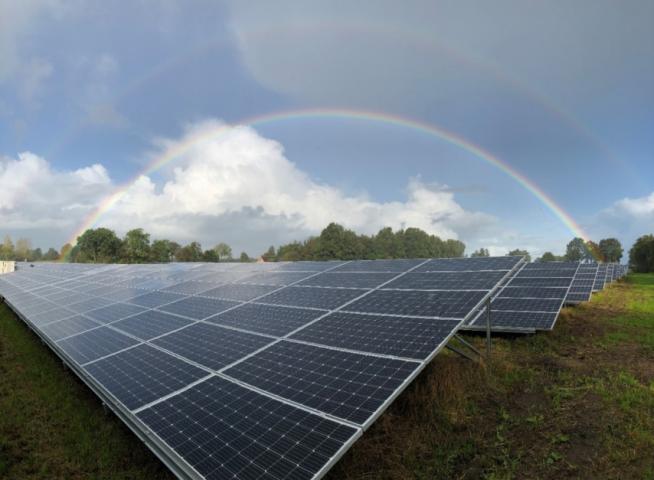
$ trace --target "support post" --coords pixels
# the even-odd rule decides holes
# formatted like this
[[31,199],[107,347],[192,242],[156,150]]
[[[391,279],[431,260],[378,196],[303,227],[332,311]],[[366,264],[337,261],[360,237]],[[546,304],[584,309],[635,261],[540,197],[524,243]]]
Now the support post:
[[491,351],[491,302],[490,298],[487,298],[486,303],[486,353],[487,361],[490,361]]

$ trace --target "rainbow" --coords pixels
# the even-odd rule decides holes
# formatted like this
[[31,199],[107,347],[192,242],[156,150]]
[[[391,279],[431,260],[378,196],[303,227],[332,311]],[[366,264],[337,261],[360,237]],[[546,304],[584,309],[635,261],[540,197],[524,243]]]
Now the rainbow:
[[514,168],[494,155],[460,136],[435,125],[422,121],[384,112],[335,108],[314,108],[274,112],[252,117],[230,124],[221,125],[214,130],[189,137],[185,142],[167,150],[162,154],[154,158],[147,166],[105,198],[85,219],[67,242],[74,246],[78,237],[86,230],[95,226],[106,212],[119,202],[141,176],[149,175],[183,155],[195,144],[226,131],[236,125],[242,125],[255,127],[285,120],[318,119],[339,119],[375,122],[406,128],[434,137],[460,148],[504,173],[537,199],[576,236],[588,241],[589,237],[575,220],[546,193],[531,180]]

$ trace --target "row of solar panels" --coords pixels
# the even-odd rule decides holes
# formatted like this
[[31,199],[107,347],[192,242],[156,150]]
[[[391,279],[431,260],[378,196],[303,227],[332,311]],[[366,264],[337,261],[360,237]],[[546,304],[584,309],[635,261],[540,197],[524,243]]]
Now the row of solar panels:
[[93,265],[43,264],[0,277],[0,295],[89,386],[182,478],[245,478],[304,479],[321,477],[451,338],[507,277],[524,263],[522,256],[479,259],[456,259],[250,264]]
[[[491,299],[494,329],[512,319],[542,320],[537,314],[544,313],[552,324],[579,274],[579,289],[587,287],[586,264],[526,264],[521,256],[493,258],[249,264],[87,265],[71,264],[37,264],[0,277],[0,294],[12,308],[180,478],[239,478],[304,479],[321,477],[462,327],[476,328],[484,304]],[[607,266],[603,280],[620,276],[620,268]],[[593,278],[593,286],[600,274],[601,264]]]
[[[492,331],[524,333],[532,333],[538,330],[552,330],[563,306],[576,304],[590,300],[592,292],[600,290],[627,273],[627,266],[614,263],[549,262],[545,263],[526,263],[511,276],[492,297],[490,321]],[[488,320],[485,311],[481,310],[463,328],[469,330],[486,330]]]

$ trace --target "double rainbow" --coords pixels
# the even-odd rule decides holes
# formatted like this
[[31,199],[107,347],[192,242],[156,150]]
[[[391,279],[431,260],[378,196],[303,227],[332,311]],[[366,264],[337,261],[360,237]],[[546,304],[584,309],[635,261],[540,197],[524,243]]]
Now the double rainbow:
[[[269,113],[244,119],[234,124],[254,127],[286,120],[319,119],[339,119],[368,121],[406,128],[434,137],[458,147],[499,170],[516,182],[540,202],[576,236],[588,240],[588,236],[574,219],[545,192],[531,180],[511,166],[486,150],[460,136],[435,125],[418,120],[383,112],[334,108],[293,110]],[[154,158],[147,166],[105,198],[84,220],[67,242],[74,245],[81,234],[99,223],[103,215],[119,202],[141,176],[149,175],[183,155],[197,143],[230,129],[234,125],[222,125],[211,131],[191,136],[183,143],[165,151],[162,155]]]

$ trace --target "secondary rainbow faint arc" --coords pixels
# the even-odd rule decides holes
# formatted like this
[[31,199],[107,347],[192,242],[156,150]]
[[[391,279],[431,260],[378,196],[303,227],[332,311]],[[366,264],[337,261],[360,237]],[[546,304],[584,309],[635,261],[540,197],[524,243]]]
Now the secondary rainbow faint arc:
[[91,212],[67,243],[74,245],[78,237],[86,230],[96,225],[103,215],[119,202],[140,177],[151,174],[182,155],[197,143],[237,126],[255,126],[284,120],[307,119],[350,119],[375,122],[407,128],[433,136],[462,149],[500,170],[515,181],[536,198],[562,222],[575,236],[588,240],[588,236],[577,222],[545,192],[531,180],[511,166],[494,155],[453,132],[423,121],[383,112],[330,108],[304,109],[269,113],[247,118],[237,122],[222,125],[214,130],[190,136],[185,142],[167,150],[161,155],[154,158],[146,167],[104,199],[96,209]]

